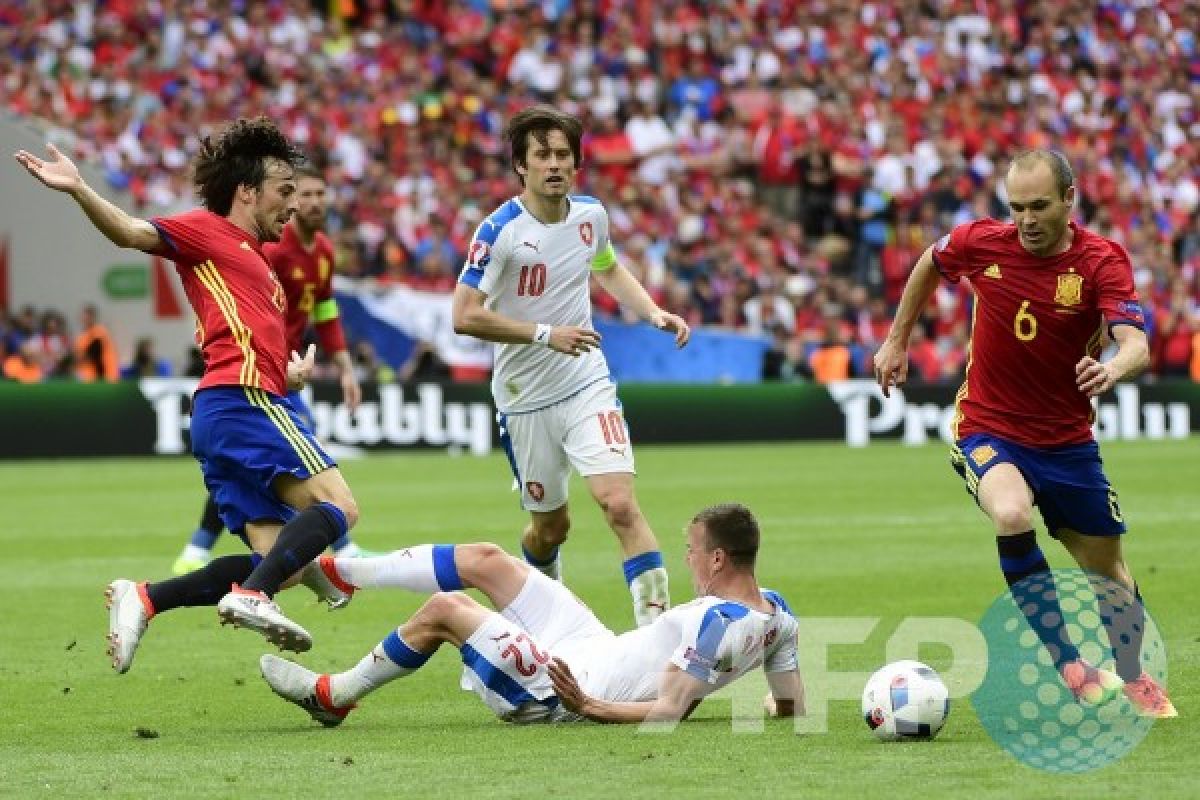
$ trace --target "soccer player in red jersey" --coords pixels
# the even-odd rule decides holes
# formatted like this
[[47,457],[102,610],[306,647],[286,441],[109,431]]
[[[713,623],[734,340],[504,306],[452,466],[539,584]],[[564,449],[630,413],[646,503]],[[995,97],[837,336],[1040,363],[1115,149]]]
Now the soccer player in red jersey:
[[[1096,591],[1124,691],[1139,713],[1163,718],[1177,715],[1163,688],[1142,670],[1140,659],[1144,617],[1137,586],[1122,556],[1121,536],[1126,530],[1114,492],[1105,476],[1092,430],[1092,399],[1148,365],[1147,338],[1129,259],[1122,247],[1069,221],[1076,194],[1072,169],[1061,153],[1037,149],[1018,155],[1005,178],[1013,224],[988,219],[962,224],[923,253],[907,282],[889,335],[874,358],[875,375],[884,393],[907,378],[909,337],[942,276],[951,281],[970,279],[975,295],[975,314],[967,376],[957,396],[953,461],[975,499],[994,524],[1001,566],[1016,602],[1047,649],[1066,684],[1077,697],[1093,701],[1115,687],[1116,678],[1084,661],[1070,640],[1055,592],[1046,593],[1045,602],[1024,602],[1030,576],[1040,573],[1054,581],[1034,533],[1033,508],[1036,504],[1051,535],[1063,543],[1080,567],[1126,589],[1134,614],[1116,614],[1109,593]],[[1107,362],[1099,361],[1106,330],[1118,347]]]
[[[361,402],[361,391],[343,333],[333,292],[334,249],[331,241],[322,231],[326,216],[326,182],[320,172],[309,166],[303,166],[296,170],[296,195],[298,208],[284,228],[280,241],[263,244],[262,251],[282,286],[286,300],[286,330],[288,350],[301,353],[309,326],[313,325],[321,346],[339,368],[344,401],[352,413]],[[174,575],[182,575],[201,568],[211,559],[211,551],[224,526],[215,499],[209,495],[198,527],[173,566]],[[300,392],[290,391],[287,398],[294,409],[314,431],[315,420]],[[362,552],[346,532],[331,544],[335,555],[348,558]]]
[[191,439],[209,491],[216,497],[225,524],[248,543],[255,555],[223,557],[190,574],[158,583],[112,582],[107,591],[110,604],[109,651],[115,670],[125,672],[152,616],[180,606],[216,605],[221,621],[255,630],[282,648],[303,651],[312,646],[309,633],[281,613],[271,597],[298,575],[334,606],[348,599],[329,583],[313,559],[357,521],[358,509],[342,474],[286,400],[288,389],[302,387],[312,370],[313,348],[303,357],[293,351],[289,362],[284,323],[285,294],[261,251],[261,242],[278,240],[287,221],[297,207],[295,169],[302,157],[268,118],[261,118],[233,122],[219,136],[204,138],[196,160],[194,182],[205,207],[152,221],[134,218],[96,193],[83,179],[75,165],[52,145],[45,160],[22,150],[15,155],[18,162],[47,187],[70,194],[99,231],[116,244],[173,259],[196,317],[206,369],[193,400]]

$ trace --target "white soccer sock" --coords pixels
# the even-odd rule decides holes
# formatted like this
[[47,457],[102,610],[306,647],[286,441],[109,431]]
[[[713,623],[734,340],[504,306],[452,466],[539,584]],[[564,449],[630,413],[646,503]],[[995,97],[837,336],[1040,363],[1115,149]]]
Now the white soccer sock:
[[396,630],[378,644],[352,669],[330,676],[330,693],[333,704],[340,707],[351,705],[364,696],[394,679],[408,675],[420,668],[432,654],[419,653],[408,646],[399,636]]
[[362,552],[360,547],[355,542],[351,541],[341,548],[334,550],[334,556],[340,558],[349,558],[359,556]]
[[560,546],[555,546],[551,558],[547,561],[540,561],[533,556],[522,541],[522,554],[527,564],[553,580],[562,581],[562,567],[561,550]]
[[635,619],[639,627],[649,624],[670,607],[667,569],[660,567],[655,567],[642,572],[630,580],[629,587],[632,596]]
[[442,591],[452,591],[464,588],[454,562],[454,545],[430,545],[426,544],[412,547],[375,557],[335,558],[334,562],[339,578],[358,588],[396,587],[419,593],[430,594]]
[[212,550],[205,549],[189,543],[184,549],[181,554],[181,558],[192,561],[201,561],[206,562],[212,557]]

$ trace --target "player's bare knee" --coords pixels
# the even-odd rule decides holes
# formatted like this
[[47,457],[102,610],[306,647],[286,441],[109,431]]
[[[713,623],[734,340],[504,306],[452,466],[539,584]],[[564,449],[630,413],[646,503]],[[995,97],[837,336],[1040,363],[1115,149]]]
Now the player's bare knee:
[[470,599],[464,594],[460,592],[440,592],[431,596],[417,612],[410,621],[418,622],[423,625],[439,629],[445,628],[448,621],[471,605]]
[[1033,518],[1031,509],[1027,505],[1020,503],[1011,503],[1000,502],[993,504],[990,515],[1000,535],[1021,533],[1033,529]]
[[641,514],[640,510],[632,494],[624,491],[613,491],[596,497],[597,501],[604,513],[611,527],[618,530],[628,529],[636,523]]
[[505,564],[513,559],[500,547],[492,543],[485,542],[455,546],[455,563],[461,579],[469,586],[475,587],[480,586],[480,577],[494,574],[504,568]]

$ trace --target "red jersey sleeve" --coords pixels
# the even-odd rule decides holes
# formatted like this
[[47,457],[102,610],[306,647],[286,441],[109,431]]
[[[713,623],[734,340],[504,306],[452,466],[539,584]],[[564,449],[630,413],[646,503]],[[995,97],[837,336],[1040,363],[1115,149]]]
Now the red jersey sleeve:
[[333,290],[333,277],[335,258],[332,243],[322,234],[318,234],[319,251],[321,258],[317,285],[315,291],[315,304],[313,314],[314,327],[321,347],[325,353],[332,354],[344,351],[347,347],[338,309]]
[[154,254],[167,258],[181,265],[190,266],[204,262],[211,254],[211,214],[203,209],[194,209],[183,213],[167,217],[155,217],[148,220],[159,232],[163,244]]
[[1119,243],[1109,241],[1112,255],[1101,263],[1096,272],[1097,290],[1097,305],[1111,334],[1112,326],[1126,324],[1144,330],[1145,324],[1144,315],[1134,283],[1132,266],[1127,253]]
[[932,255],[936,268],[949,281],[956,282],[963,277],[967,277],[979,269],[979,265],[971,262],[971,245],[976,237],[979,226],[987,225],[991,220],[976,220],[956,226],[949,234],[942,237],[934,246]]

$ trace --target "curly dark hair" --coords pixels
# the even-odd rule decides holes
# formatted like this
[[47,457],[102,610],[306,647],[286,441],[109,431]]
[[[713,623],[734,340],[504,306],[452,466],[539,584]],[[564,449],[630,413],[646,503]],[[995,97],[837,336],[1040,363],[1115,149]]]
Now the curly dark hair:
[[305,162],[304,157],[269,118],[261,116],[253,119],[239,119],[229,125],[215,138],[204,137],[194,164],[194,184],[205,208],[222,216],[229,215],[235,193],[239,186],[261,187],[266,176],[268,159],[275,159],[296,168]]
[[[555,130],[561,131],[567,138],[577,169],[582,163],[582,147],[583,125],[579,118],[546,105],[536,105],[522,110],[511,118],[504,132],[505,137],[509,143],[513,168],[526,165],[527,155],[530,135],[539,143],[545,145],[550,131]],[[523,186],[525,180],[517,173]]]

